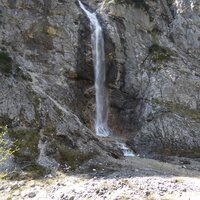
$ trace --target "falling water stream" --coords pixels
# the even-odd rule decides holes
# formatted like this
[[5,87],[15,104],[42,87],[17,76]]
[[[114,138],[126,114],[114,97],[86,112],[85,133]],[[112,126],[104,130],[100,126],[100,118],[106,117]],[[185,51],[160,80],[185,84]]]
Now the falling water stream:
[[93,13],[87,10],[80,0],[78,0],[79,4],[81,8],[85,13],[89,19],[90,21],[90,26],[92,34],[91,36],[92,48],[93,60],[94,64],[95,78],[96,101],[96,115],[95,128],[97,136],[106,137],[110,135],[110,132],[107,124],[108,118],[108,97],[107,90],[105,87],[105,62],[104,43],[103,32],[100,24],[97,18],[96,13]]
[[[105,86],[106,73],[105,72],[105,62],[104,41],[102,28],[97,18],[96,13],[88,11],[80,0],[78,0],[79,4],[81,8],[85,13],[89,19],[90,21],[90,28],[92,33],[91,36],[92,50],[94,67],[95,75],[95,79],[96,101],[96,118],[95,125],[96,135],[97,135],[101,137],[108,137],[111,133],[109,129],[107,124],[108,118],[108,97],[107,90]],[[133,157],[134,153],[127,147],[125,143],[121,142],[117,142],[116,144],[118,148],[120,148],[123,152],[125,157]]]

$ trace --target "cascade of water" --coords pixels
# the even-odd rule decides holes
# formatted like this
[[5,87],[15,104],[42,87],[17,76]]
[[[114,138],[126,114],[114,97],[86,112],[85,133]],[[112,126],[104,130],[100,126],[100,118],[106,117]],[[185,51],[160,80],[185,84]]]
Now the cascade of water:
[[105,58],[104,45],[104,41],[102,29],[100,24],[95,13],[91,13],[91,12],[87,10],[80,0],[78,0],[79,4],[81,8],[85,13],[89,19],[90,21],[90,26],[92,34],[91,38],[92,46],[93,60],[94,64],[95,78],[96,101],[96,120],[95,124],[96,134],[99,136],[103,137],[107,137],[110,133],[107,123],[108,119],[108,96],[107,91],[105,87]]
[[135,155],[131,149],[124,143],[120,142],[115,143],[117,144],[117,145],[122,151],[125,157],[134,157]]

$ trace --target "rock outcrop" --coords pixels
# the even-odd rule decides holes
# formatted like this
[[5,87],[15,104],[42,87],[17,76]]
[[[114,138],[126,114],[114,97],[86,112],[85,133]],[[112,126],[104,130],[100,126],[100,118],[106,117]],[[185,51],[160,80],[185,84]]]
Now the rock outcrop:
[[[107,32],[115,46],[113,54],[114,55],[116,72],[118,72],[114,84],[118,87],[115,89],[111,88],[111,112],[116,121],[113,125],[120,134],[128,135],[130,145],[141,153],[151,153],[155,152],[170,155],[177,155],[194,157],[199,156],[199,142],[200,132],[199,121],[200,117],[199,106],[200,78],[199,80],[200,30],[199,1],[155,1],[106,1],[100,11],[105,21],[105,25]],[[121,125],[121,129],[115,125]]]
[[21,148],[17,153],[17,159],[22,163],[37,161],[41,165],[47,167],[57,167],[58,163],[67,163],[71,166],[83,162],[100,153],[100,148],[97,144],[97,140],[90,129],[86,127],[84,116],[85,103],[88,99],[84,96],[84,92],[92,82],[92,64],[90,65],[91,69],[91,75],[84,70],[84,63],[79,63],[79,58],[82,50],[79,46],[80,36],[85,33],[82,30],[84,25],[80,22],[84,19],[80,13],[78,6],[72,1],[68,2],[56,1],[1,1],[0,5],[1,15],[0,46],[1,50],[0,54],[1,88],[0,123],[9,125],[10,131],[10,137],[19,141],[17,145]]

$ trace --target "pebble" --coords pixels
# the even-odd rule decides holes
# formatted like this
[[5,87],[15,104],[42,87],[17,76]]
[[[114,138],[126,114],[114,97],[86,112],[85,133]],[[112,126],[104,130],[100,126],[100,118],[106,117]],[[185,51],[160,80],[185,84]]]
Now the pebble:
[[4,186],[0,186],[0,191],[5,189]]
[[[55,199],[70,200],[81,199],[79,200],[88,199],[110,199],[110,197],[115,195],[122,194],[124,199],[131,197],[133,199],[146,199],[155,196],[162,199],[165,195],[176,194],[181,197],[181,195],[186,195],[191,192],[196,191],[200,191],[200,185],[198,182],[194,182],[189,179],[185,180],[159,176],[157,177],[147,177],[143,176],[139,177],[131,176],[129,174],[122,176],[121,172],[112,175],[111,178],[105,177],[92,177],[84,179],[81,177],[68,177],[64,180],[58,178],[54,183],[53,181],[49,184],[44,180],[35,181],[23,182],[13,182],[12,186],[18,185],[18,186],[26,184],[27,187],[23,187],[13,192],[12,194],[15,199],[19,198],[23,199],[34,198],[37,196],[38,199],[46,199],[50,200]],[[11,182],[7,188],[7,191],[11,190]],[[6,188],[6,182],[0,189],[4,186]],[[117,176],[120,178],[115,178]]]
[[100,190],[98,188],[96,191],[96,194],[99,194]]
[[34,192],[30,192],[28,195],[29,198],[34,198],[36,195],[36,193]]
[[11,183],[11,189],[15,189],[19,188],[18,182],[15,182]]
[[152,193],[150,191],[146,191],[145,194],[147,196],[148,196]]
[[186,192],[187,190],[188,189],[184,188],[183,187],[182,192]]
[[164,193],[159,193],[160,196],[164,196]]

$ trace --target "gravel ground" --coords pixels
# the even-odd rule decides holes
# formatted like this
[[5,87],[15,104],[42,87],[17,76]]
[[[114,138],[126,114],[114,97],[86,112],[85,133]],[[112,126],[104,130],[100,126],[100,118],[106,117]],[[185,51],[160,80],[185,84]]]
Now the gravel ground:
[[200,200],[200,172],[197,171],[184,169],[180,166],[148,159],[132,158],[134,159],[119,160],[115,162],[106,163],[96,163],[96,166],[102,166],[98,168],[89,168],[87,173],[80,172],[72,173],[69,172],[65,173],[55,172],[39,179],[32,180],[29,178],[22,180],[9,180],[2,180],[0,187],[0,200],[23,200],[27,199],[40,200],[101,200],[105,199],[114,200],[126,200],[130,199],[135,200],[170,200],[174,199],[181,200]]

